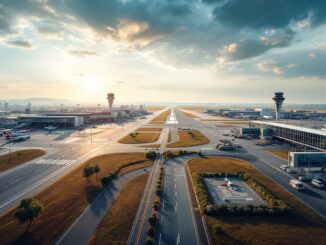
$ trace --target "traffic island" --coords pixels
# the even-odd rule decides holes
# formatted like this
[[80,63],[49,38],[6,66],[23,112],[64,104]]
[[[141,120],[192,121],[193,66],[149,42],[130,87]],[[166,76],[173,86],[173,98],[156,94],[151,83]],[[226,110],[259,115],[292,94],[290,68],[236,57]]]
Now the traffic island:
[[207,144],[209,143],[209,139],[198,130],[178,130],[179,140],[176,142],[168,144],[167,145],[168,149],[169,148],[187,147],[194,146]]
[[164,190],[163,191],[164,183],[164,176],[165,172],[164,167],[160,167],[160,171],[158,180],[157,181],[156,191],[155,192],[154,203],[151,216],[148,220],[149,224],[149,227],[147,232],[146,245],[149,245],[154,244],[154,239],[158,222],[159,212],[160,212],[161,200]]

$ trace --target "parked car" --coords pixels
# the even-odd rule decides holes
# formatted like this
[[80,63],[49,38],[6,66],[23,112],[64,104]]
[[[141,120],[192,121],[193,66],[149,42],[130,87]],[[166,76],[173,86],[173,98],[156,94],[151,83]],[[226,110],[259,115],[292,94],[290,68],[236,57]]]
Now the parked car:
[[305,189],[302,183],[302,182],[299,181],[295,179],[291,179],[289,185],[290,183],[290,186],[299,191],[301,191]]
[[297,173],[296,169],[291,168],[287,168],[286,171],[291,174],[293,174]]
[[314,187],[319,188],[324,188],[325,186],[324,182],[318,179],[312,179],[311,183]]
[[305,176],[299,176],[297,177],[299,181],[306,182],[310,181],[309,180],[309,178]]
[[281,170],[285,171],[290,167],[287,165],[281,165],[280,168]]

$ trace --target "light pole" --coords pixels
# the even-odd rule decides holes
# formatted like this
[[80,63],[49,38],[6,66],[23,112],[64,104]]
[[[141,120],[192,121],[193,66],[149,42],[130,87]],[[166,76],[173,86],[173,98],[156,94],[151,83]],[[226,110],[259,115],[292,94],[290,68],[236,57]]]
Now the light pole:
[[11,160],[11,143],[9,143],[8,146],[9,153],[8,157],[10,157],[8,159],[10,164]]
[[92,143],[92,125],[91,127],[91,145]]

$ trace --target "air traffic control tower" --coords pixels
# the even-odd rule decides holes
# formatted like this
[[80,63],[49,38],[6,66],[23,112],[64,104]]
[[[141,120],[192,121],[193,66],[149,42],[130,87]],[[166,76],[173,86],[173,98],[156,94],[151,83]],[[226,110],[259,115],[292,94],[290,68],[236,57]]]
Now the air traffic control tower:
[[276,116],[276,120],[279,121],[280,119],[281,108],[284,100],[286,99],[283,96],[283,92],[275,92],[275,94],[273,98],[274,102],[275,100]]

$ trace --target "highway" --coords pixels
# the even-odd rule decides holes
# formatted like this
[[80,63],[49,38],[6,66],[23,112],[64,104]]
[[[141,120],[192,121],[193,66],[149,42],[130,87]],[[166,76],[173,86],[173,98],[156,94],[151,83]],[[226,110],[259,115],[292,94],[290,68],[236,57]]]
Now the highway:
[[[61,132],[49,134],[38,132],[32,133],[31,140],[13,145],[12,149],[41,148],[48,152],[45,156],[14,168],[0,173],[0,216],[17,205],[22,198],[33,195],[46,187],[62,176],[66,174],[73,169],[77,167],[88,159],[95,156],[103,154],[121,152],[130,152],[145,151],[145,148],[121,144],[117,143],[118,140],[140,126],[147,123],[154,117],[163,111],[158,111],[146,119],[129,122],[121,125],[114,124],[105,129],[101,132],[95,135],[86,137],[68,137],[70,131],[63,133],[68,135],[67,137]],[[60,136],[63,140],[57,140]]]
[[156,239],[155,244],[164,244],[168,245],[173,244],[200,244],[196,221],[194,216],[192,204],[190,199],[189,190],[186,180],[185,175],[184,162],[177,159],[166,161],[165,166],[164,194],[162,198],[159,221],[157,228]]

